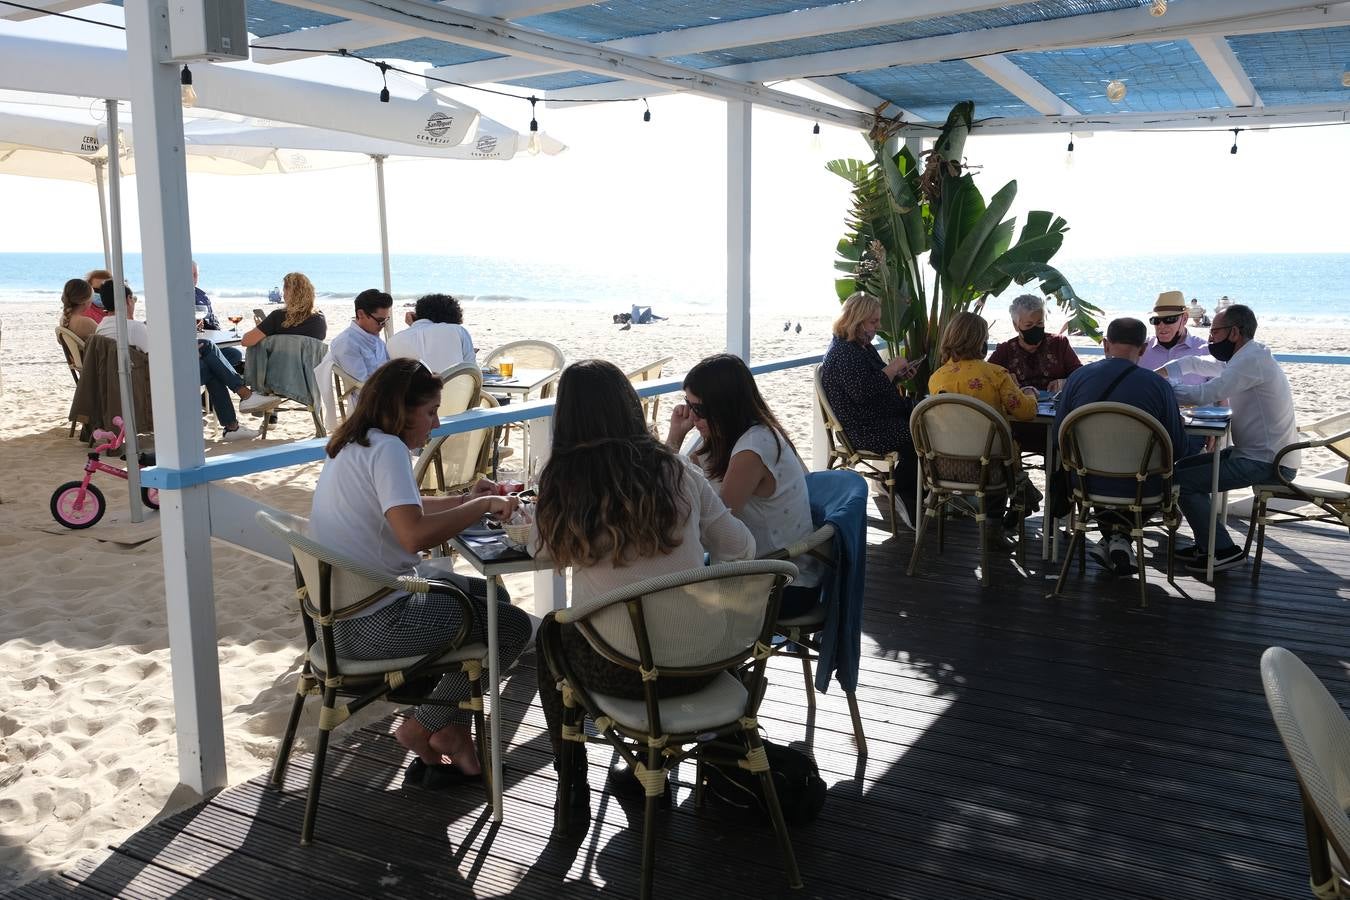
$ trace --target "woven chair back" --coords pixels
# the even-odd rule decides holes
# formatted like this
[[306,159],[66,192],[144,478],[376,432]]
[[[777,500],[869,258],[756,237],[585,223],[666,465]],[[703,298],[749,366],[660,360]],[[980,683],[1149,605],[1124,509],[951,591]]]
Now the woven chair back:
[[[666,356],[627,372],[626,376],[635,388],[640,387],[643,383],[661,379],[665,367],[674,357]],[[657,418],[659,411],[660,395],[641,398],[645,418],[653,424],[657,424]]]
[[491,367],[503,356],[512,356],[516,367],[538,369],[561,369],[565,367],[565,356],[559,347],[549,342],[538,340],[520,340],[506,343],[492,350],[484,361],[484,367]]
[[965,488],[982,483],[988,485],[1002,484],[1006,477],[1006,467],[1014,460],[1013,441],[1007,420],[995,409],[977,398],[955,393],[944,393],[926,397],[912,411],[910,425],[912,438],[930,487]]
[[1084,475],[1144,480],[1148,476],[1170,476],[1173,462],[1173,448],[1170,436],[1156,418],[1133,406],[1115,402],[1099,402],[1085,405],[1068,414],[1060,427],[1059,439],[1064,466]]
[[439,373],[442,383],[442,393],[437,415],[442,419],[462,413],[476,406],[482,385],[482,373],[476,364],[459,364]]
[[1350,722],[1338,704],[1311,670],[1294,654],[1282,647],[1271,647],[1262,655],[1260,668],[1266,699],[1279,734],[1297,773],[1297,777],[1323,826],[1330,848],[1344,870],[1350,870],[1350,758]]
[[57,339],[72,375],[77,382],[83,367],[83,357],[85,342],[71,329],[57,325],[56,330]]
[[624,603],[615,603],[585,617],[581,624],[583,633],[600,639],[611,650],[636,666],[640,661],[639,634],[645,632],[654,664],[660,669],[692,669],[725,668],[746,658],[766,627],[766,618],[779,586],[797,576],[796,567],[786,562],[766,560],[716,565],[641,581],[592,601],[597,604],[616,599],[640,599],[640,625]]
[[[494,428],[488,427],[467,432],[432,438],[419,456],[415,468],[415,476],[421,489],[444,493],[468,488],[489,472]],[[478,408],[497,408],[498,402],[489,394],[480,394],[477,403]],[[439,457],[439,477],[436,463]]]
[[849,442],[838,417],[827,399],[822,380],[820,367],[816,366],[813,377],[816,397],[826,429],[831,452],[836,454],[841,453],[846,456],[853,456],[855,451]]
[[[313,616],[333,615],[339,618],[353,614],[391,591],[410,588],[403,580],[377,572],[314,540],[309,535],[309,523],[306,518],[261,509],[255,516],[260,525],[287,541],[308,594],[307,612]],[[325,587],[323,576],[323,562],[329,567],[328,582]]]

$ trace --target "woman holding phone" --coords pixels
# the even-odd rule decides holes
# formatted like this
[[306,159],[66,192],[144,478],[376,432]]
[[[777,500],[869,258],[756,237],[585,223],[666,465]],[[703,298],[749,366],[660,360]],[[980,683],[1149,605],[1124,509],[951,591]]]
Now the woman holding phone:
[[877,453],[899,452],[900,460],[895,473],[896,480],[897,514],[911,530],[915,519],[915,453],[909,429],[909,419],[914,400],[901,395],[898,390],[900,383],[914,375],[919,365],[900,357],[884,363],[873,342],[881,321],[881,305],[877,297],[857,291],[847,298],[833,327],[833,340],[820,366],[822,388],[849,441],[857,448]]

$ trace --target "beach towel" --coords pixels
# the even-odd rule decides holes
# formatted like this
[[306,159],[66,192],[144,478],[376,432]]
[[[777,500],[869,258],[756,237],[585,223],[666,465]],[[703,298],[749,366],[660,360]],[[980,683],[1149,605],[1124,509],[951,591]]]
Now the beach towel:
[[861,632],[867,544],[865,517],[868,491],[865,479],[852,470],[808,472],[806,480],[814,527],[818,528],[827,522],[835,527],[835,567],[822,581],[822,599],[828,610],[820,645],[819,660],[816,672],[816,688],[823,693],[827,691],[832,674],[846,691],[856,691],[861,655]]
[[[85,346],[82,373],[72,400],[69,419],[83,423],[80,439],[88,441],[94,430],[101,429],[115,431],[112,419],[122,414],[122,410],[117,363],[117,341],[101,335],[91,335]],[[145,434],[153,432],[153,422],[148,355],[139,348],[130,346],[131,383],[136,428],[139,433]]]
[[267,393],[284,397],[312,409],[318,409],[322,401],[322,384],[315,369],[327,356],[327,346],[318,339],[301,335],[279,334],[265,337],[258,345],[248,348],[245,364],[244,380],[253,388]]

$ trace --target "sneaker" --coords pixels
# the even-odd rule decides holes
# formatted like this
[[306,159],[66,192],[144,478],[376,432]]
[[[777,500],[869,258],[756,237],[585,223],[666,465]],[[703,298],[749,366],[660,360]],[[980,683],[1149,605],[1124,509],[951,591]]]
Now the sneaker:
[[251,396],[240,401],[237,406],[238,412],[249,414],[263,411],[284,402],[284,398],[276,395],[265,394],[260,392],[254,392]]
[[[1228,548],[1216,551],[1214,559],[1214,572],[1222,571],[1237,565],[1245,561],[1246,553],[1242,547],[1234,545]],[[1208,558],[1206,554],[1198,554],[1185,565],[1189,571],[1204,573],[1207,568]]]
[[1198,558],[1202,558],[1205,554],[1203,550],[1197,545],[1189,545],[1191,546],[1176,548],[1174,551],[1174,559],[1184,564],[1188,564]]
[[227,442],[232,442],[256,439],[259,435],[259,431],[240,426],[233,430],[224,432],[222,436],[221,440]]
[[1104,569],[1111,570],[1114,568],[1110,557],[1108,540],[1104,539],[1087,546],[1087,555],[1100,565]]
[[1107,551],[1110,561],[1110,567],[1117,577],[1127,577],[1133,574],[1135,570],[1135,560],[1134,551],[1129,540],[1125,535],[1117,534],[1112,534],[1107,543]]

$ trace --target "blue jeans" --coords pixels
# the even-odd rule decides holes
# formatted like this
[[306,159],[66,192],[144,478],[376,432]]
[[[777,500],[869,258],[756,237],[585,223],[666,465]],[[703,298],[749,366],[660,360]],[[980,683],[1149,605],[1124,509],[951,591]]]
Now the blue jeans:
[[200,383],[206,390],[212,408],[221,425],[228,430],[237,424],[237,417],[230,394],[243,386],[243,381],[216,345],[210,340],[198,340]]
[[[1211,500],[1213,453],[1206,453],[1187,457],[1175,463],[1174,482],[1180,489],[1179,505],[1194,537],[1196,545],[1203,553],[1208,547],[1208,528]],[[1234,448],[1230,447],[1220,451],[1219,474],[1219,492],[1226,491],[1279,480],[1273,464],[1234,456]],[[1224,525],[1221,516],[1216,521],[1215,552],[1219,553],[1235,546]],[[1289,479],[1295,475],[1294,470],[1282,465],[1281,470]]]

